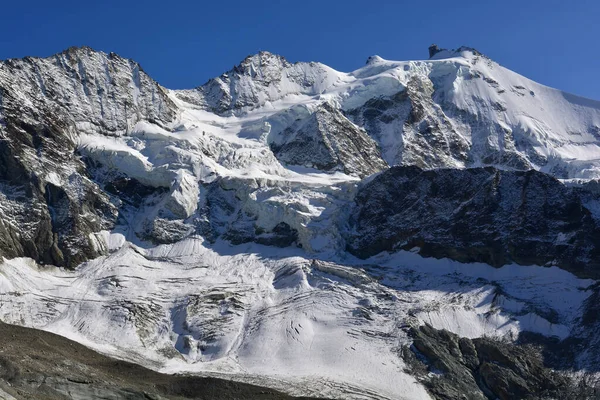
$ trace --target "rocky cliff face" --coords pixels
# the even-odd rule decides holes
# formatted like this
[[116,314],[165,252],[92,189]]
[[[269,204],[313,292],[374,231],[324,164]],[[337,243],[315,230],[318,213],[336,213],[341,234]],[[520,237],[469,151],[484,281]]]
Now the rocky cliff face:
[[106,196],[102,194],[97,185],[88,178],[84,166],[75,153],[74,127],[64,120],[64,111],[49,109],[43,105],[37,107],[23,103],[13,96],[9,88],[3,86],[2,121],[0,128],[0,162],[3,167],[0,172],[2,204],[1,242],[0,253],[6,257],[27,256],[46,263],[73,267],[90,257],[102,254],[102,246],[96,243],[90,234],[104,228],[112,227],[116,213]]
[[359,189],[351,224],[354,232],[349,241],[350,251],[364,258],[383,251],[408,250],[415,248],[424,256],[440,258],[446,257],[463,262],[482,262],[496,266],[514,263],[525,265],[558,265],[581,276],[597,277],[600,266],[597,262],[599,254],[600,228],[591,211],[585,207],[577,191],[567,187],[545,174],[533,171],[515,172],[484,168],[460,170],[435,170],[425,171],[415,167],[392,167]]
[[428,388],[435,399],[457,399],[482,400],[491,398],[505,400],[517,398],[525,399],[596,398],[595,390],[556,372],[545,366],[542,356],[534,346],[522,346],[494,341],[484,338],[473,339],[461,338],[447,331],[433,329],[430,325],[411,329],[410,335],[414,338],[413,346],[403,349],[403,356],[412,367],[420,371],[420,378]]
[[43,262],[61,266],[74,267],[87,259],[106,253],[106,247],[94,237],[95,232],[113,227],[118,211],[100,187],[90,179],[85,165],[77,154],[78,136],[83,133],[99,133],[105,135],[123,135],[139,120],[146,120],[161,124],[173,119],[176,114],[173,103],[167,98],[166,92],[146,75],[137,64],[113,54],[108,55],[85,48],[72,48],[49,58],[27,58],[20,60],[7,60],[0,63],[0,177],[3,206],[0,211],[2,218],[0,225],[0,254],[8,257],[27,256]]
[[121,135],[127,133],[139,120],[146,120],[163,126],[176,118],[176,110],[174,104],[169,98],[166,91],[147,75],[136,62],[121,57],[113,53],[107,54],[85,47],[78,48],[73,47],[51,57],[39,58],[10,59],[0,63],[0,78],[4,100],[12,100],[35,109],[46,108],[72,124],[80,132],[110,135]]
[[381,157],[378,145],[365,131],[359,128],[343,116],[341,112],[325,102],[314,112],[304,119],[298,119],[271,142],[271,148],[278,159],[285,164],[312,167],[324,171],[341,171],[349,175],[356,175],[360,177],[369,176],[388,167]]

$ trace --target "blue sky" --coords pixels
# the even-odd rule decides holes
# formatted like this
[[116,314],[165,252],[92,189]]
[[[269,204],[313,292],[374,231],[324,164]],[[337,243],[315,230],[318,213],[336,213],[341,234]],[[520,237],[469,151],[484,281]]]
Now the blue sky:
[[27,56],[48,56],[73,45],[87,45],[103,51],[112,51],[138,61],[151,76],[168,88],[189,88],[197,86],[229,69],[248,55],[265,50],[284,55],[289,61],[319,61],[341,71],[349,71],[362,66],[368,56],[376,54],[388,59],[402,60],[427,58],[427,46],[434,43],[451,49],[464,45],[476,48],[500,63],[538,82],[583,96],[600,99],[600,47],[600,0],[523,0],[445,1],[441,0],[385,1],[331,1],[325,0],[283,1],[157,1],[153,0],[57,1],[22,0],[3,3],[0,30],[0,59]]

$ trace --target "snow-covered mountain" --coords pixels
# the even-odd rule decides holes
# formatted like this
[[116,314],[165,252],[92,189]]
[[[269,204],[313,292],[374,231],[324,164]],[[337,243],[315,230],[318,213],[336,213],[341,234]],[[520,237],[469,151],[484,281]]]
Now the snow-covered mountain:
[[587,395],[590,384],[576,386],[582,371],[596,372],[600,365],[594,328],[599,325],[595,302],[600,266],[600,103],[540,85],[505,68],[475,50],[465,47],[450,51],[434,48],[429,60],[398,62],[372,56],[362,68],[345,74],[318,63],[291,63],[266,51],[246,58],[235,68],[197,88],[171,91],[157,84],[133,61],[87,48],[72,48],[52,57],[0,61],[0,256],[0,320],[56,332],[100,351],[165,372],[195,372],[266,385],[294,394],[339,398],[456,398],[468,392],[471,398],[528,396],[562,398]]

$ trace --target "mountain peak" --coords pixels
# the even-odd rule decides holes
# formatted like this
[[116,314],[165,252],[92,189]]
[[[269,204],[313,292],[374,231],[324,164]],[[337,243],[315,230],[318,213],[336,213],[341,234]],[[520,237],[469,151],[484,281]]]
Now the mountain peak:
[[116,54],[111,52],[109,55],[104,52],[94,49],[88,46],[82,45],[84,46],[71,46],[64,50],[48,58],[61,57],[66,57],[69,59],[86,59],[96,57],[109,57],[117,56]]
[[469,58],[476,56],[483,56],[483,54],[477,50],[471,47],[467,46],[462,46],[456,49],[446,49],[438,47],[436,44],[432,44],[429,48],[429,59],[435,60],[458,57]]
[[101,53],[101,51],[98,51],[88,46],[84,45],[82,46],[71,46],[61,52],[62,53],[74,54],[87,53]]
[[106,55],[105,53],[96,50],[90,47],[83,45],[85,46],[71,46],[57,53],[53,54],[49,56],[27,56],[20,58],[14,58],[3,60],[7,62],[19,62],[22,60],[49,59],[55,58],[56,57],[67,56],[71,58],[80,58],[83,56],[88,56],[92,54],[97,54]]
[[[22,59],[11,59],[0,63],[0,68],[4,73],[0,75],[0,88],[11,93],[15,98],[24,97],[30,98],[35,105],[29,112],[40,113],[48,109],[64,111],[60,116],[65,125],[74,127],[82,133],[100,133],[119,136],[126,133],[140,120],[151,120],[160,125],[173,121],[175,114],[175,106],[169,98],[165,90],[142,70],[138,63],[114,54],[95,50],[87,46],[78,47],[74,46],[48,57],[26,57]],[[53,118],[58,120],[59,116],[54,112]]]
[[374,55],[367,58],[366,65],[371,65],[383,62],[384,60],[384,59],[377,55]]
[[72,46],[53,56],[54,57],[62,55],[72,59],[82,60],[94,58],[107,59],[119,59],[124,60],[130,62],[139,67],[139,63],[129,58],[123,57],[116,53],[111,51],[112,52],[107,53],[103,51],[95,49],[91,47],[83,45],[84,46]]
[[292,65],[282,56],[266,51],[260,51],[259,53],[247,56],[241,63],[233,68],[233,71],[241,75],[249,75],[253,76],[258,73],[260,75],[259,71],[267,67],[283,68]]

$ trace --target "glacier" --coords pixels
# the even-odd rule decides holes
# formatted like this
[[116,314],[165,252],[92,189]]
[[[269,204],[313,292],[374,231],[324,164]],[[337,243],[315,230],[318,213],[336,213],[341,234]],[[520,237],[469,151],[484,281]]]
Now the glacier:
[[[538,171],[573,189],[588,230],[600,221],[597,185],[600,178],[600,103],[544,86],[510,71],[470,47],[438,52],[429,60],[398,62],[371,56],[363,67],[346,74],[316,62],[292,63],[267,51],[248,57],[233,69],[195,89],[169,90],[156,83],[133,61],[85,48],[74,48],[50,57],[0,61],[0,139],[7,173],[0,173],[0,318],[3,322],[46,330],[70,338],[100,352],[166,373],[194,373],[260,384],[296,395],[336,398],[435,399],[400,354],[414,342],[408,328],[427,325],[468,339],[485,338],[516,343],[525,331],[563,342],[575,338],[594,341],[582,323],[597,291],[594,273],[583,275],[556,262],[524,266],[510,260],[494,267],[481,262],[460,262],[447,257],[423,257],[420,247],[398,247],[361,259],[347,251],[357,193],[391,167],[417,167],[423,170],[490,168],[509,172]],[[23,188],[31,183],[39,216],[29,221]],[[578,371],[600,364],[595,352],[576,353]],[[31,250],[30,242],[37,242],[46,228],[45,245]],[[42,231],[36,239],[20,231]]]

